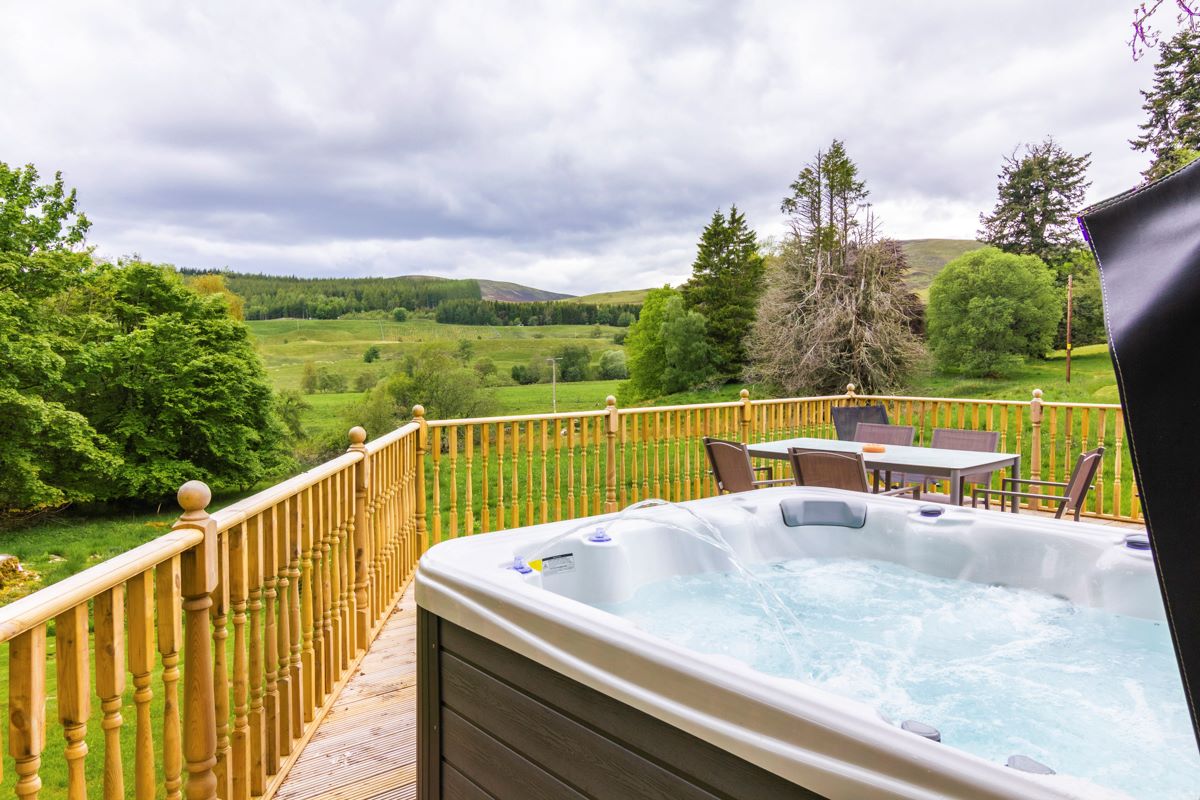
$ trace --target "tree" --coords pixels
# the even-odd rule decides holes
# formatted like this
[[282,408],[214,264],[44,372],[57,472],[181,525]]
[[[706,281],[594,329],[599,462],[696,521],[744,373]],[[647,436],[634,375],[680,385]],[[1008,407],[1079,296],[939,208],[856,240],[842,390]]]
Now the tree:
[[306,437],[302,422],[304,412],[311,410],[311,405],[306,402],[300,392],[293,390],[288,390],[276,394],[275,405],[276,412],[294,443],[301,441]]
[[[1161,47],[1159,31],[1150,25],[1150,19],[1164,6],[1165,0],[1146,0],[1133,9],[1132,37],[1128,43],[1130,47],[1133,60],[1138,60],[1144,53],[1144,47]],[[1173,0],[1176,11],[1176,23],[1184,25],[1194,31],[1200,23],[1200,7],[1197,7],[1193,0]]]
[[77,201],[76,190],[65,190],[61,172],[56,172],[54,182],[47,184],[38,184],[39,174],[33,165],[29,164],[22,168],[12,168],[0,161],[0,252],[29,255],[35,252],[76,248],[83,243],[91,223],[83,213],[76,210]]
[[[1106,342],[1106,333],[1099,273],[1095,259],[1090,250],[1082,248],[1073,252],[1066,262],[1059,265],[1056,282],[1064,299],[1064,310],[1067,274],[1072,277],[1072,345],[1077,346]],[[1066,343],[1066,318],[1065,313],[1059,323],[1053,346],[1056,350],[1064,348]]]
[[1200,28],[1188,27],[1180,30],[1167,42],[1160,46],[1151,90],[1142,92],[1147,120],[1139,126],[1143,134],[1130,142],[1135,150],[1152,153],[1152,164],[1141,174],[1149,180],[1160,178],[1200,157]]
[[219,273],[203,273],[190,278],[187,282],[189,286],[201,295],[220,295],[224,297],[229,314],[234,320],[244,320],[244,302],[242,298],[231,291],[226,285],[224,276]]
[[305,362],[302,369],[301,384],[301,391],[305,394],[312,394],[317,392],[319,388],[319,375],[315,363],[310,360]]
[[1025,146],[1024,155],[1018,157],[1016,150],[1005,158],[999,178],[997,203],[991,214],[981,214],[980,240],[1009,253],[1034,255],[1049,265],[1058,265],[1082,244],[1075,215],[1083,204],[1085,191],[1091,185],[1085,176],[1090,163],[1090,153],[1078,157],[1071,155],[1049,136],[1043,143]]
[[940,367],[977,376],[1000,376],[1021,363],[1024,357],[1043,357],[1052,345],[1063,311],[1061,293],[1055,285],[1053,271],[1035,256],[1005,253],[992,246],[965,254],[950,262],[935,278],[931,286],[927,316],[930,347]]
[[773,257],[747,346],[752,361],[746,377],[769,383],[789,393],[840,393],[849,381],[868,392],[889,390],[901,384],[922,356],[922,349],[911,327],[912,302],[904,277],[908,267],[902,250],[894,240],[876,240],[875,224],[865,204],[867,189],[841,143],[834,141],[829,150],[821,153],[801,171],[780,209],[789,216],[790,231]]
[[558,359],[557,372],[557,379],[564,382],[574,382],[586,380],[591,355],[591,351],[585,346],[581,345],[564,345],[555,350],[554,357]]
[[467,339],[460,339],[457,344],[456,355],[460,362],[465,365],[471,361],[474,349],[473,343]]
[[372,345],[364,352],[363,361],[367,363],[372,363],[380,358],[381,352],[378,346]]
[[395,322],[405,322],[408,317],[408,310],[403,307],[397,307],[392,310],[392,317]]
[[354,380],[354,390],[357,392],[364,392],[369,390],[375,386],[379,381],[379,377],[376,373],[370,372],[358,373]]
[[598,373],[600,378],[605,380],[624,379],[628,377],[627,360],[625,352],[620,350],[609,350],[602,353],[598,365]]
[[496,375],[497,371],[496,365],[492,359],[486,357],[482,357],[474,361],[473,368],[481,377],[485,379],[490,377]]
[[707,344],[705,319],[701,313],[685,309],[681,293],[668,287],[649,292],[639,318],[630,329],[626,349],[629,380],[626,388],[633,397],[640,399],[684,390],[706,382],[712,375],[711,355]]
[[761,291],[765,268],[763,256],[759,252],[755,232],[748,227],[744,215],[733,205],[727,217],[718,209],[702,234],[690,279],[681,288],[686,307],[702,314],[707,323],[707,341],[713,357],[713,367],[719,374],[732,376],[738,374],[747,363],[744,340],[753,323],[756,302]]

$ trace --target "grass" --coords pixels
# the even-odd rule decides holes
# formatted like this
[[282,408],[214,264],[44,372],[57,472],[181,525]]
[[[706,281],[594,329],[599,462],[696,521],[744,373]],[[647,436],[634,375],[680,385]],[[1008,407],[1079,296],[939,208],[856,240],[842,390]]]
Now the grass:
[[943,239],[918,239],[900,241],[911,268],[907,280],[912,289],[922,295],[923,299],[934,277],[948,262],[967,252],[982,247],[983,243],[973,240]]
[[590,294],[572,298],[568,302],[602,305],[607,304],[643,304],[650,289],[646,289],[625,290]]

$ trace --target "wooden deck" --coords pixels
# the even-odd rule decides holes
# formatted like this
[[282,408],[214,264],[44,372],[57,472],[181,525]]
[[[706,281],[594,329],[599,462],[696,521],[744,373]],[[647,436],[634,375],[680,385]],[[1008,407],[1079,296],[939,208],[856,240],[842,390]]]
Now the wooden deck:
[[416,796],[416,706],[415,603],[411,584],[379,635],[277,791],[275,800],[307,800],[312,797],[340,800],[408,800]]

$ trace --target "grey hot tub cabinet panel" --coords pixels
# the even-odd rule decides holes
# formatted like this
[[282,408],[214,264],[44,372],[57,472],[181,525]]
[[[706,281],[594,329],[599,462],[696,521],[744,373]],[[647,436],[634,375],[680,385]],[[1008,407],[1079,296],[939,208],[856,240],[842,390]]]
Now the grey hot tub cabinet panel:
[[712,745],[449,622],[418,607],[418,800],[641,800],[713,800],[819,800],[823,798]]

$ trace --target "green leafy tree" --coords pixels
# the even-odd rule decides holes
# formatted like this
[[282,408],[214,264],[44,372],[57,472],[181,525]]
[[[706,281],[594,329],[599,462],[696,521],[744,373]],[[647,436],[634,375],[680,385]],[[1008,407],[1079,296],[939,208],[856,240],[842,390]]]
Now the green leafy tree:
[[275,400],[275,411],[294,443],[305,439],[305,432],[303,426],[303,416],[306,411],[311,410],[311,405],[306,402],[300,392],[293,390],[287,390],[277,394]]
[[379,347],[371,344],[364,353],[363,357],[363,361],[367,363],[371,363],[378,360],[381,354]]
[[342,393],[346,391],[348,387],[348,382],[345,376],[333,370],[326,368],[320,368],[318,371],[318,391],[322,393]]
[[591,356],[591,351],[584,345],[564,345],[555,350],[554,357],[558,360],[557,369],[558,380],[565,382],[574,382],[586,380]]
[[469,339],[460,339],[457,344],[456,355],[460,362],[464,365],[470,363],[474,350],[474,345]]
[[1020,364],[1025,357],[1043,357],[1051,347],[1063,312],[1061,293],[1055,284],[1054,273],[1037,256],[1005,253],[992,246],[962,255],[945,266],[932,282],[927,313],[929,343],[939,367],[978,376],[1001,376]]
[[497,367],[493,360],[487,357],[483,357],[476,360],[473,365],[473,369],[483,378],[488,378],[497,374]]
[[702,313],[686,310],[681,293],[668,287],[653,290],[648,294],[639,319],[631,326],[626,346],[629,381],[625,388],[635,398],[646,398],[684,390],[703,383],[712,377],[712,362],[706,336],[706,325]]
[[732,376],[739,373],[747,362],[744,340],[753,323],[756,303],[761,293],[765,264],[759,250],[755,232],[747,225],[745,217],[734,204],[727,216],[718,209],[702,234],[690,280],[681,287],[686,307],[701,313],[706,321],[707,340],[712,356],[714,369],[720,374]]
[[405,322],[408,318],[408,310],[402,307],[397,307],[392,310],[392,317],[395,322]]
[[780,207],[789,217],[790,230],[773,257],[747,346],[752,362],[746,377],[772,385],[788,393],[840,393],[849,381],[869,392],[887,391],[901,385],[922,357],[922,348],[912,329],[913,302],[903,276],[909,269],[902,250],[894,240],[876,239],[875,223],[865,202],[868,190],[841,143],[836,141],[803,169]]
[[1153,161],[1142,175],[1148,179],[1157,179],[1200,157],[1200,27],[1189,26],[1180,29],[1172,38],[1159,46],[1152,89],[1142,92],[1146,121],[1139,126],[1143,135],[1130,142],[1135,150],[1151,153]]
[[[1072,344],[1076,346],[1106,342],[1106,333],[1099,273],[1095,259],[1090,250],[1080,249],[1073,252],[1066,262],[1059,265],[1056,282],[1064,296],[1064,310],[1066,278],[1068,274],[1072,277]],[[1055,337],[1054,349],[1062,349],[1066,343],[1066,317],[1064,312]]]
[[1045,263],[1054,266],[1066,260],[1082,243],[1075,214],[1083,205],[1085,191],[1091,185],[1085,176],[1090,163],[1090,153],[1075,157],[1049,137],[1038,145],[1026,145],[1024,155],[1013,154],[1005,158],[999,178],[997,203],[991,214],[981,214],[980,240],[1008,253],[1035,255]]
[[317,368],[314,362],[310,360],[305,362],[302,369],[301,382],[301,391],[305,394],[313,394],[317,392],[319,388],[319,376]]
[[358,392],[366,392],[375,386],[379,380],[379,376],[373,372],[364,372],[358,374],[354,380],[354,389]]
[[83,243],[90,224],[86,216],[77,210],[76,190],[66,190],[61,172],[57,172],[52,183],[40,185],[38,172],[31,163],[22,168],[12,168],[0,161],[0,253],[13,253],[28,255],[35,252],[75,248]]
[[623,350],[608,350],[601,354],[598,365],[599,378],[608,380],[628,378],[627,358]]

